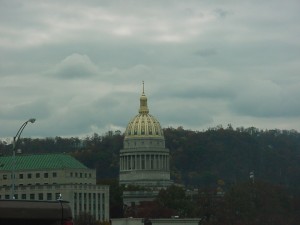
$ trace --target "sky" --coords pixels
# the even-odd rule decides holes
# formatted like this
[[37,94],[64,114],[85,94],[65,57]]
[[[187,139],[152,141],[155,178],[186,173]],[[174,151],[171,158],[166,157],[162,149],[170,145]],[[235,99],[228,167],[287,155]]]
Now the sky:
[[33,0],[0,0],[0,138],[13,137],[24,122],[31,118],[36,118],[36,123],[27,125],[21,137],[85,137],[94,133],[103,134],[111,130],[124,132],[128,123],[138,112],[143,80],[151,116],[157,117],[163,128],[181,126],[185,129],[201,131],[220,125],[226,128],[229,123],[234,127],[256,127],[263,130],[267,129],[300,130],[300,0],[245,1],[241,0],[186,0],[89,0],[81,1],[53,0],[49,1]]

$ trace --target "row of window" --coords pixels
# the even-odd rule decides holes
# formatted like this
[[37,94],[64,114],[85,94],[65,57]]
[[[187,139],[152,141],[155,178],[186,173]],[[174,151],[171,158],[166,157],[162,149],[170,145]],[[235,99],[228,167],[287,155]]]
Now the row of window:
[[[95,201],[96,197],[96,193],[79,193],[75,192],[74,195],[74,199],[76,202],[77,198],[81,201],[82,197],[84,200],[84,201],[88,198],[89,200],[94,199]],[[103,193],[99,193],[97,194],[98,200],[99,202],[101,198],[101,196],[104,202],[105,196],[105,194]]]
[[92,174],[90,173],[81,173],[73,172],[75,173],[71,172],[70,175],[70,177],[87,178],[91,178],[92,176]]
[[[98,213],[98,220],[104,220],[105,218],[105,194],[103,193],[80,193],[74,192],[74,213],[77,214],[76,212],[80,212],[84,211],[95,212],[97,211],[97,209],[101,211],[99,215]],[[96,205],[96,201],[98,198],[98,202]],[[83,203],[82,201],[83,199]]]
[[[21,179],[25,179],[25,178],[29,179],[36,178],[56,178],[57,176],[57,172],[47,173],[49,172],[39,173],[40,172],[33,174],[32,173],[28,173],[26,174],[20,173],[18,178]],[[70,177],[81,178],[91,178],[92,176],[92,174],[90,173],[83,173],[71,172],[70,175]],[[10,177],[8,176],[13,176],[10,174],[3,174],[3,180],[6,180]]]
[[[60,193],[54,193],[56,194],[50,193],[33,193],[29,194],[15,194],[14,197],[15,199],[30,200],[55,200],[59,199],[60,195]],[[1,196],[0,194],[0,199],[10,199],[10,195],[5,195]]]
[[[27,177],[27,179],[31,179],[35,176],[35,178],[41,178],[43,175],[43,178],[49,178],[51,174],[47,172],[46,172],[42,174],[40,173],[35,173],[35,175],[32,174],[33,173],[28,173],[26,174],[20,173],[18,178],[21,179],[25,179],[23,178]],[[7,180],[9,176],[8,174],[3,174],[3,180]],[[56,178],[57,176],[57,172],[52,172],[52,178]],[[11,174],[10,176],[12,176]]]

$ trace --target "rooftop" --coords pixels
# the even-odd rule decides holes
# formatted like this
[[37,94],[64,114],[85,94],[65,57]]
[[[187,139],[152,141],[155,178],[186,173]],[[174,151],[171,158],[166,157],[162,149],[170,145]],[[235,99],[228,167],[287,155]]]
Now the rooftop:
[[[55,169],[88,169],[87,167],[73,157],[69,155],[65,154],[37,154],[33,155],[16,155],[15,168],[16,172],[18,170],[34,170]],[[6,156],[4,157],[0,157],[0,171],[7,170],[11,171],[13,168],[13,160],[12,156]]]

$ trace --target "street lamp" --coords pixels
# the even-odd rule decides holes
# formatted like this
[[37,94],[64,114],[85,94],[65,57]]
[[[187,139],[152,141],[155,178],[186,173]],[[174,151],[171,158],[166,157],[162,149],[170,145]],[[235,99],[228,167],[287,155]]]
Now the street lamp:
[[15,170],[16,158],[15,153],[16,147],[20,138],[21,134],[28,123],[33,123],[37,120],[33,118],[31,118],[22,124],[22,125],[19,129],[16,135],[14,136],[12,146],[13,155],[12,162],[13,160],[12,177],[12,186],[11,195],[11,199],[15,199],[14,195],[15,189]]

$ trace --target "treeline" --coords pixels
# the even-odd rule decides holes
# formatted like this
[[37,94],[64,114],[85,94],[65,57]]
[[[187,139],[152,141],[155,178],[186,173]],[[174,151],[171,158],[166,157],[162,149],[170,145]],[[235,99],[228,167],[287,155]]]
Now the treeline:
[[171,166],[172,178],[177,182],[196,187],[216,186],[218,182],[223,182],[227,188],[236,183],[248,180],[251,172],[254,172],[254,178],[300,190],[300,135],[297,131],[267,130],[263,131],[253,127],[249,128],[241,128],[233,129],[230,125],[226,128],[218,127],[201,132],[186,130],[181,127],[176,129],[172,128],[165,129],[166,145],[171,150]]
[[239,225],[243,224],[250,225],[290,225],[299,224],[300,218],[300,200],[299,196],[294,196],[289,193],[287,189],[280,186],[260,181],[252,181],[238,183],[234,185],[224,193],[214,189],[198,189],[191,194],[182,188],[177,186],[170,186],[165,190],[161,190],[156,199],[152,202],[144,202],[138,206],[134,205],[127,208],[124,213],[124,217],[149,218],[169,218],[175,216],[181,218],[199,218],[199,225]]
[[[171,158],[171,177],[175,183],[180,183],[185,185],[190,188],[216,187],[222,182],[224,189],[231,187],[234,184],[245,181],[249,179],[250,172],[254,172],[254,178],[285,186],[295,191],[300,189],[300,135],[297,131],[271,130],[260,130],[254,127],[248,128],[238,128],[234,129],[229,125],[225,128],[220,126],[203,131],[197,131],[187,130],[181,127],[164,129],[166,143],[166,147],[170,150]],[[97,169],[98,180],[106,179],[117,178],[119,169],[119,152],[123,145],[123,135],[119,132],[110,132],[103,135],[95,134],[82,139],[76,138],[65,138],[59,137],[38,139],[24,138],[19,141],[17,148],[21,149],[23,154],[42,153],[53,153],[64,152],[72,155],[88,167]],[[0,141],[0,153],[3,155],[10,155],[12,146]]]

